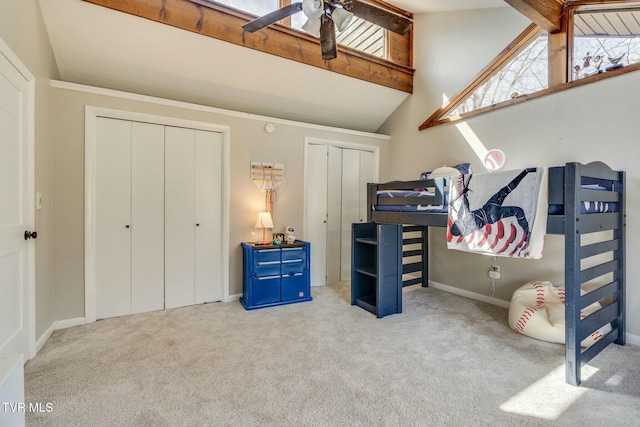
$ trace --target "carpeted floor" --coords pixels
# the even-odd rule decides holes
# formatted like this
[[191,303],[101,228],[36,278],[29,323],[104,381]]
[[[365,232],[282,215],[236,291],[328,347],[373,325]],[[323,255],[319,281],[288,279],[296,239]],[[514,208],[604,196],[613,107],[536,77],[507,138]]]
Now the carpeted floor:
[[27,426],[228,426],[521,426],[532,425],[577,426],[638,426],[640,418],[640,347],[611,345],[583,369],[583,385],[575,388],[564,383],[563,346],[539,341],[514,333],[507,325],[507,310],[431,288],[414,287],[403,290],[403,313],[380,319],[351,304],[348,282],[312,289],[314,301],[246,312],[239,303],[216,303],[105,320],[55,332],[37,356],[25,365],[26,402],[50,404],[51,412],[27,413]]

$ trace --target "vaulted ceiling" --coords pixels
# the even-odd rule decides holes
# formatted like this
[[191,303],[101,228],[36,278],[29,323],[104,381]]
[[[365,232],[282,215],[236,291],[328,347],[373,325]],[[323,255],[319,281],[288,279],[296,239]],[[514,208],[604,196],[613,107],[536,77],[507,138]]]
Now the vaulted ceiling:
[[[61,79],[65,81],[165,98],[268,116],[365,131],[374,132],[407,97],[408,93],[348,77],[172,27],[78,0],[39,0]],[[413,13],[504,6],[503,0],[388,0],[386,1]]]

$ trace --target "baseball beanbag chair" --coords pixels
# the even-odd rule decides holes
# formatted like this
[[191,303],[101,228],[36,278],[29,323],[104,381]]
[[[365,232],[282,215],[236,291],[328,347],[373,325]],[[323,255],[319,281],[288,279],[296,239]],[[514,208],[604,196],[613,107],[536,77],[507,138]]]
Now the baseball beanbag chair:
[[[565,340],[565,291],[563,286],[557,287],[546,281],[536,281],[527,283],[515,291],[512,297],[509,309],[508,322],[510,327],[517,332],[539,340],[564,344]],[[612,328],[607,324],[582,341],[581,346],[586,348],[590,346],[609,332]],[[600,303],[596,302],[582,310],[581,319],[601,308]]]

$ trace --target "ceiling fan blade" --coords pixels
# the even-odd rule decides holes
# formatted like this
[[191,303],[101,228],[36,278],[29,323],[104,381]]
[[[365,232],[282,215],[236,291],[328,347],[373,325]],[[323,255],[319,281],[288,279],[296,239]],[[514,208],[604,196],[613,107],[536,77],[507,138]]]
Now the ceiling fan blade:
[[346,10],[350,11],[357,17],[361,18],[379,26],[387,29],[402,35],[407,33],[412,28],[412,21],[405,17],[397,14],[377,7],[362,1],[354,0],[347,0],[344,4]]
[[320,35],[320,41],[322,56],[322,60],[331,60],[337,58],[337,44],[335,30],[335,25],[333,20],[330,16],[324,15],[320,18],[321,20]]
[[288,5],[275,11],[258,18],[243,25],[242,27],[246,32],[252,33],[290,16],[298,12],[302,11],[302,2],[297,2]]

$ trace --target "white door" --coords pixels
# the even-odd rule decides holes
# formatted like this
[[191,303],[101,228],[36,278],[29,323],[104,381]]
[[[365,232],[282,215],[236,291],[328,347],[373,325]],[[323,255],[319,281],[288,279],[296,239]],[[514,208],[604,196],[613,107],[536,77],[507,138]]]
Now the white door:
[[122,120],[98,118],[96,122],[97,135],[96,143],[96,318],[98,319],[131,314],[131,145],[131,122]]
[[306,162],[307,174],[306,191],[309,196],[305,197],[306,203],[306,224],[305,237],[312,243],[311,258],[311,275],[312,285],[328,284],[350,279],[351,255],[351,228],[353,222],[366,222],[367,216],[366,198],[367,194],[367,183],[374,181],[374,152],[344,148],[332,145],[310,144],[307,147],[307,158]]
[[132,122],[131,127],[131,290],[131,313],[139,313],[164,309],[164,126],[155,124]]
[[173,127],[165,127],[165,308],[173,308],[205,302],[218,301],[222,300],[221,253],[221,228],[222,138],[220,133]]
[[164,309],[164,126],[106,118],[97,118],[96,125],[96,317],[98,319]]
[[367,183],[373,182],[374,162],[374,157],[372,152],[360,150],[343,149],[342,168],[342,201],[341,246],[340,250],[341,256],[341,281],[351,280],[351,236],[353,223],[362,223],[367,221]]
[[195,177],[194,173],[195,165],[195,130],[191,129],[172,127],[165,127],[165,134],[165,308],[172,308],[193,305],[195,300],[195,243],[194,239],[195,225]]
[[328,146],[328,193],[327,197],[328,201],[327,212],[328,223],[327,230],[327,284],[335,283],[341,280],[341,226],[342,208],[342,149],[335,146]]
[[222,154],[222,133],[196,130],[195,140],[195,267],[194,279],[195,283],[195,304],[223,300],[222,265]]
[[[24,402],[22,366],[24,361],[32,356],[32,344],[35,340],[30,309],[30,287],[34,278],[34,242],[25,240],[25,231],[33,231],[34,218],[33,193],[33,146],[31,125],[27,118],[32,107],[27,79],[0,53],[0,402]],[[9,424],[24,425],[24,413],[17,412],[10,415]]]
[[351,280],[351,244],[352,224],[360,221],[360,150],[342,149],[342,196],[341,200],[342,204],[341,229],[340,240],[341,244],[340,281],[346,281]]
[[305,197],[306,226],[305,233],[305,239],[311,243],[310,258],[310,276],[311,286],[327,285],[327,201],[328,147],[324,145],[310,144],[307,148],[307,169],[306,174],[308,195],[312,193],[313,197]]

